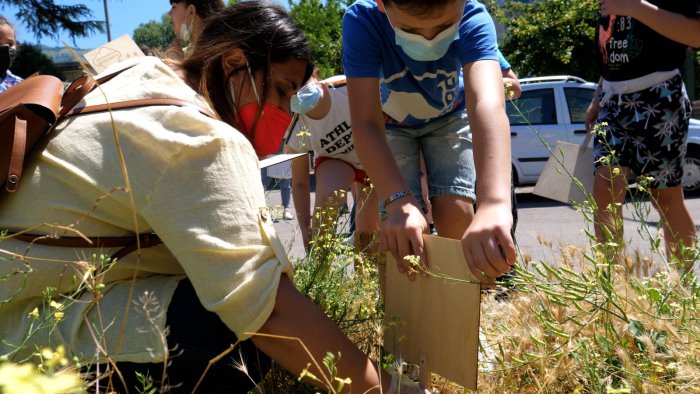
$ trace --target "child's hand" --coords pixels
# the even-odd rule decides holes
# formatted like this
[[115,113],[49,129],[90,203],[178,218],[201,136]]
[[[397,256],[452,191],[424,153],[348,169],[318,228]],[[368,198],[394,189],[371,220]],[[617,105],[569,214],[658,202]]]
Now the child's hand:
[[493,283],[494,279],[509,271],[516,261],[516,249],[510,233],[512,218],[509,205],[505,204],[482,204],[478,209],[472,222],[466,231],[462,239],[462,244],[467,262],[472,273],[484,283]]
[[590,132],[596,124],[600,109],[599,105],[594,101],[588,108],[586,113],[585,124],[584,122],[586,131]]
[[[380,246],[382,251],[390,251],[397,262],[399,272],[408,274],[410,280],[415,280],[415,270],[409,270],[409,263],[403,259],[408,255],[415,255],[420,257],[424,269],[427,269],[427,260],[424,247],[422,235],[428,232],[428,225],[414,197],[406,198],[401,201],[397,201],[387,207],[388,213],[387,219],[380,225]],[[424,272],[421,272],[421,276],[426,276]]]

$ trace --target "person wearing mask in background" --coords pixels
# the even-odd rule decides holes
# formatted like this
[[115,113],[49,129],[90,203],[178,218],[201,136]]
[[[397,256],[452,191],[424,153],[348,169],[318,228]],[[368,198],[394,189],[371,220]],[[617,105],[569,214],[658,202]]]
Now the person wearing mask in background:
[[[124,70],[85,98],[86,106],[146,98],[176,98],[192,104],[184,106],[156,105],[84,114],[57,125],[45,148],[37,152],[24,171],[28,179],[16,193],[3,196],[0,227],[13,232],[1,240],[0,279],[0,354],[24,361],[46,346],[64,345],[67,359],[77,358],[82,365],[100,365],[99,371],[121,372],[94,380],[93,391],[126,393],[140,386],[137,373],[154,380],[154,391],[191,393],[202,377],[197,393],[248,393],[265,374],[272,359],[298,377],[305,369],[319,377],[317,367],[327,353],[343,355],[336,360],[337,376],[351,379],[353,393],[385,393],[393,385],[403,393],[426,393],[407,383],[401,385],[357,348],[323,312],[293,286],[291,265],[271,223],[260,180],[258,157],[243,133],[254,123],[267,124],[266,117],[276,112],[289,113],[289,99],[309,78],[313,69],[310,49],[303,33],[283,8],[272,1],[249,0],[228,7],[210,19],[188,59],[168,65],[155,57],[139,57],[114,65],[104,72]],[[125,255],[108,265],[93,254],[111,255],[121,248],[103,244],[106,237],[131,237],[155,232],[163,243]],[[52,244],[56,237],[82,240],[77,234],[98,238],[97,244],[71,247]],[[207,368],[210,362],[235,344],[232,354]],[[16,233],[28,229],[35,235],[29,242]],[[232,366],[234,355],[246,368],[244,373]],[[42,223],[66,224],[62,229],[42,227]],[[279,336],[298,338],[306,347],[297,342]],[[128,192],[122,187],[128,174]]]
[[307,251],[313,234],[318,233],[322,227],[315,214],[313,221],[310,214],[331,206],[337,213],[346,198],[335,192],[353,189],[355,231],[354,242],[356,249],[360,252],[376,255],[374,236],[379,224],[379,217],[377,207],[378,202],[376,194],[355,152],[348,102],[346,80],[344,74],[319,81],[315,76],[292,98],[292,110],[295,114],[289,130],[285,149],[287,153],[293,153],[313,151],[315,159],[314,166],[316,186],[314,209],[310,210],[310,190],[309,161],[306,156],[295,159],[292,165],[292,183],[294,200],[304,245]]
[[220,12],[225,6],[223,0],[170,0],[171,8],[168,14],[172,20],[174,32],[177,38],[173,46],[170,50],[175,52],[175,54],[168,54],[172,57],[177,58],[181,58],[188,55],[192,51],[191,44],[196,42],[204,26],[204,22],[207,18]]
[[13,74],[10,69],[15,58],[17,49],[14,26],[4,17],[0,15],[0,94],[12,86],[22,81],[23,79]]
[[[623,244],[623,230],[616,221],[621,220],[621,205],[625,199],[628,182],[645,177],[651,180],[647,186],[652,204],[660,214],[668,257],[676,257],[681,264],[687,264],[689,256],[682,253],[683,248],[694,248],[696,231],[694,222],[685,204],[682,185],[683,163],[686,151],[691,104],[686,93],[680,72],[688,47],[700,47],[700,0],[598,0],[600,7],[599,27],[596,34],[601,77],[594,97],[588,109],[585,123],[588,130],[592,130],[594,124],[607,123],[603,130],[595,135],[594,144],[595,173],[593,194],[597,207],[595,218],[595,231],[598,242],[604,244],[611,242]],[[605,228],[612,233],[612,239],[607,239]]]

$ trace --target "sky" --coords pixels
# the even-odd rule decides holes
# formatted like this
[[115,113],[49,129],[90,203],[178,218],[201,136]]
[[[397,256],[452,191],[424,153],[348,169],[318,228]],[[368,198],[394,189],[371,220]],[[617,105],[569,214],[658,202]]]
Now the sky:
[[[133,31],[141,24],[152,20],[160,21],[162,15],[169,11],[170,5],[168,0],[108,0],[108,8],[112,40],[125,34],[132,35]],[[0,7],[0,13],[8,18],[15,26],[17,38],[19,42],[34,44],[42,44],[53,47],[63,46],[62,39],[71,46],[81,49],[93,49],[107,42],[107,32],[101,33],[96,33],[86,38],[78,38],[75,46],[66,33],[61,33],[61,38],[44,37],[38,42],[33,33],[20,24],[15,16],[16,8],[8,6]],[[104,0],[84,0],[80,1],[66,0],[54,0],[57,5],[70,5],[83,4],[92,10],[92,20],[105,20]]]

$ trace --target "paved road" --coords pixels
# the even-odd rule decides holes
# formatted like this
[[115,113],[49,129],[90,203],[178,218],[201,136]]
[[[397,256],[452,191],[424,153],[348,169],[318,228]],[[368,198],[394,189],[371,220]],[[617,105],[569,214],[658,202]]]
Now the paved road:
[[[550,262],[561,261],[560,250],[571,245],[586,249],[589,245],[585,230],[593,231],[591,225],[584,220],[584,215],[568,205],[560,203],[531,194],[532,188],[519,188],[517,197],[519,206],[519,221],[516,231],[516,237],[522,258]],[[643,238],[640,234],[645,226],[654,234],[660,233],[657,227],[658,215],[648,202],[634,204],[627,202],[623,208],[625,231],[625,239],[629,246],[629,251],[638,251],[642,256],[660,260],[651,251],[649,237]],[[278,220],[275,225],[284,244],[292,257],[304,257],[304,252],[296,220]],[[697,227],[700,222],[700,197],[692,197],[685,200]],[[280,201],[279,191],[267,191],[267,199],[270,206],[278,205]],[[649,211],[641,216],[646,220],[640,219],[640,214],[635,213],[635,207],[640,207],[642,212]]]

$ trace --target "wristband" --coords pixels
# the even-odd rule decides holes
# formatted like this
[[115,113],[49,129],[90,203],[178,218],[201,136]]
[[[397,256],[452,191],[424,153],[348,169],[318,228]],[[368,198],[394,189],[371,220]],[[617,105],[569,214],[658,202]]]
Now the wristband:
[[406,196],[411,195],[411,192],[407,190],[404,190],[397,192],[388,197],[384,202],[384,207],[388,206],[388,205],[396,200]]

